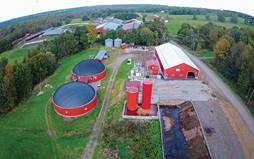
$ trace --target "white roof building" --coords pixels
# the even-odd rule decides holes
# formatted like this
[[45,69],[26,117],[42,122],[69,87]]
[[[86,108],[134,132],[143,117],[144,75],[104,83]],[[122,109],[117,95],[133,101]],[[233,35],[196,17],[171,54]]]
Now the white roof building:
[[199,70],[198,68],[189,58],[184,52],[182,49],[168,42],[168,43],[163,44],[159,46],[155,47],[156,50],[164,69],[167,69],[184,63],[198,70]]

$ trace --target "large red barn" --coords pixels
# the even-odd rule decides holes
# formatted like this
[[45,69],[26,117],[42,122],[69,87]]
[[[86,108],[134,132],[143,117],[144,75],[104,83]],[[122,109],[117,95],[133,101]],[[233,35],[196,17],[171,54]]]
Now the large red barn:
[[183,50],[176,46],[170,43],[166,43],[159,46],[155,47],[155,54],[158,59],[164,79],[179,79],[196,78],[197,80],[199,73],[199,69],[189,58],[184,52]]

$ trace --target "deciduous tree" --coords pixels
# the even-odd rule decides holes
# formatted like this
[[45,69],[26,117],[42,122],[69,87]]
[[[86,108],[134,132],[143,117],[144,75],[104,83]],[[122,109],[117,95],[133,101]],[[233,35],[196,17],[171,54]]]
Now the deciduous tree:
[[16,63],[14,67],[14,78],[16,91],[17,99],[17,103],[20,102],[29,94],[33,87],[32,78],[31,69],[27,64],[23,63]]
[[92,45],[94,44],[96,40],[97,34],[96,26],[91,23],[89,23],[88,25],[87,23],[88,37],[88,42],[91,46]]
[[214,50],[217,58],[220,59],[220,60],[225,58],[228,53],[229,53],[230,49],[231,46],[229,41],[224,37],[223,37],[219,39],[216,43],[214,47]]

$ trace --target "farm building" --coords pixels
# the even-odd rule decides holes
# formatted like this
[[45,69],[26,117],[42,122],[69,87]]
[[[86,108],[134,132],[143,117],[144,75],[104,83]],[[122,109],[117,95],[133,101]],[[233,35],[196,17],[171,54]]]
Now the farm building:
[[147,75],[158,75],[159,73],[159,66],[160,68],[158,61],[154,59],[153,59],[146,61],[146,67]]
[[44,34],[43,30],[42,32],[40,32],[33,34],[27,34],[24,38],[23,40],[25,41],[29,41],[34,39]]
[[100,62],[102,62],[106,55],[107,55],[107,51],[103,50],[102,50],[100,51],[99,51],[94,59]]
[[133,29],[137,29],[143,22],[139,20],[135,19],[130,19],[132,20],[125,21],[122,27],[122,29],[129,32],[133,30]]
[[116,30],[119,26],[120,28],[121,24],[114,22],[106,22],[108,23],[104,23],[102,24],[97,26],[96,28],[98,33],[103,33],[107,31],[108,30]]
[[99,24],[96,28],[98,33],[103,33],[107,31],[108,30],[116,30],[116,29],[121,27],[124,30],[128,32],[134,30],[132,29],[137,29],[143,22],[139,20],[135,19],[131,19],[126,21],[123,21],[119,19],[113,18],[114,19],[109,18],[109,19],[100,20],[95,22],[96,23],[101,23],[103,24]]
[[72,71],[72,79],[75,81],[79,81],[83,82],[90,83],[98,81],[102,79],[106,76],[106,69],[104,64],[94,59],[87,59],[82,61],[75,66]]
[[70,82],[66,84],[65,84],[60,87],[55,91],[51,100],[51,102],[54,107],[55,112],[60,115],[64,117],[76,117],[85,115],[95,107],[96,107],[97,102],[97,98],[96,93],[93,87],[88,84],[80,82]]
[[198,78],[199,73],[199,69],[198,68],[189,58],[184,52],[183,50],[176,46],[170,43],[166,43],[159,46],[155,47],[155,54],[158,59],[161,69],[162,72],[165,79],[179,79],[194,78]]
[[66,28],[65,30],[63,26],[59,27],[57,27],[53,28],[53,27],[46,30],[44,32],[43,36],[53,36],[60,35],[66,32]]

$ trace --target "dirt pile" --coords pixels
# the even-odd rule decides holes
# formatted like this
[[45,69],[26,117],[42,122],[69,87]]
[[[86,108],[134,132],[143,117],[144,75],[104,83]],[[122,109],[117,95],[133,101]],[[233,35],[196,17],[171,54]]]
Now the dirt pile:
[[197,159],[208,159],[210,158],[206,143],[205,144],[204,138],[202,134],[201,127],[196,113],[191,102],[186,102],[184,103],[179,105],[180,110],[179,114],[180,118],[180,126],[183,133],[184,134],[187,145],[187,156],[188,158]]

